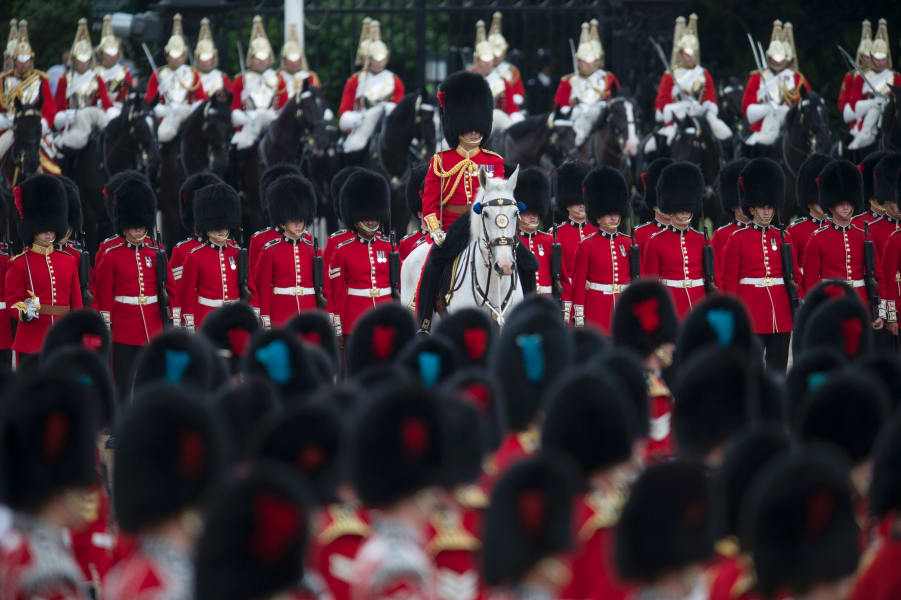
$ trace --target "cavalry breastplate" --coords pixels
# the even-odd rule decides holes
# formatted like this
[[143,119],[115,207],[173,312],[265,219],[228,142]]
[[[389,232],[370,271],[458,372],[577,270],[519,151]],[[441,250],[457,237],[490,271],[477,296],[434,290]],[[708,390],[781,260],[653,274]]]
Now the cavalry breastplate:
[[485,78],[491,90],[493,98],[497,104],[503,96],[506,88],[504,79],[500,73],[496,70],[485,77]]
[[293,97],[303,86],[304,81],[310,77],[309,71],[302,70],[295,73],[289,73],[286,71],[281,71],[282,78],[285,82],[288,96]]
[[24,81],[28,81],[27,85],[22,85],[23,80],[12,75],[3,78],[3,104],[10,113],[14,110],[13,105],[15,99],[18,98],[24,104],[33,104],[40,98],[41,78],[37,73],[25,77]]
[[93,105],[98,86],[97,76],[94,71],[88,70],[81,74],[77,74],[71,71],[66,73],[66,92],[67,108],[72,109],[83,108],[88,107]]
[[603,100],[608,96],[606,71],[598,70],[593,73],[587,78],[577,74],[570,79],[571,89],[570,99],[572,104],[574,100],[587,104],[594,104]]
[[214,95],[224,88],[223,76],[221,71],[217,69],[214,69],[206,73],[201,73],[200,76],[201,84],[205,93],[208,97]]
[[703,68],[699,65],[691,69],[676,68],[674,71],[675,77],[675,81],[681,90],[697,97],[700,96],[705,84],[705,80]]
[[864,83],[864,95],[868,97],[873,95],[873,88],[875,88],[876,93],[886,95],[891,92],[891,86],[894,81],[895,72],[890,69],[886,69],[879,73],[875,73],[869,70],[866,74],[868,83]]
[[369,105],[371,106],[383,101],[389,100],[393,94],[394,90],[394,74],[386,69],[377,74],[366,73],[362,84],[358,80],[358,85],[362,85],[362,89],[358,90],[357,96],[365,98]]
[[502,78],[512,85],[513,83],[513,74],[512,65],[505,61],[497,65],[495,72],[499,74]]
[[167,104],[179,105],[188,103],[190,94],[193,90],[194,86],[194,71],[189,67],[183,65],[175,70],[165,67],[160,70],[158,74],[160,85],[160,91],[165,98]]
[[107,87],[108,92],[112,97],[118,92],[119,88],[125,80],[126,71],[122,65],[117,64],[110,68],[96,67],[95,71],[99,77],[103,80]]
[[785,69],[775,76],[770,69],[763,71],[761,84],[765,85],[766,93],[771,100],[778,104],[782,104],[785,100],[785,94],[794,94],[795,88],[795,73],[790,69]]
[[254,72],[247,72],[244,81],[245,97],[252,101],[252,106],[248,106],[248,109],[256,109],[273,107],[275,97],[278,90],[278,76],[275,71],[268,69],[261,74]]

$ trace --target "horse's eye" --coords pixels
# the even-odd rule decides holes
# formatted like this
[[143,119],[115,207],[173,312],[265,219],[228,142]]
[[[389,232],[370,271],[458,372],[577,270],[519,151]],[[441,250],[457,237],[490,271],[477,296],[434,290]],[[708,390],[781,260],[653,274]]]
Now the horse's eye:
[[504,214],[498,214],[495,219],[496,225],[500,228],[506,228],[509,223],[508,217]]

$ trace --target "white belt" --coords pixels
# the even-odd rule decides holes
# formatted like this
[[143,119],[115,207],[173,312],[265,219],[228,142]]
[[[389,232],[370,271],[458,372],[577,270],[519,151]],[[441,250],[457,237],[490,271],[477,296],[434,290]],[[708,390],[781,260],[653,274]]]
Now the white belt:
[[223,306],[223,305],[235,302],[235,300],[231,300],[213,299],[202,297],[198,297],[198,304],[205,306],[214,308]]
[[778,285],[784,285],[784,279],[781,277],[774,278],[768,277],[762,278],[742,278],[738,281],[740,285],[752,285],[756,287],[768,287]]
[[536,293],[539,294],[552,294],[552,286],[545,286],[537,285],[536,288]]
[[156,303],[158,299],[157,295],[153,295],[151,296],[115,296],[114,298],[115,302],[132,305],[143,305]]
[[692,288],[699,287],[704,285],[704,279],[687,279],[683,280],[661,279],[658,281],[665,286],[677,288]]
[[299,296],[314,295],[314,288],[308,287],[273,287],[273,293],[276,295]]
[[845,283],[852,287],[853,288],[858,288],[866,286],[864,280],[860,279],[858,280],[845,280]]
[[350,296],[368,297],[373,298],[391,295],[391,290],[390,286],[385,288],[348,288],[346,293]]
[[609,295],[621,293],[629,284],[603,284],[591,282],[586,282],[586,290],[591,290],[600,292]]

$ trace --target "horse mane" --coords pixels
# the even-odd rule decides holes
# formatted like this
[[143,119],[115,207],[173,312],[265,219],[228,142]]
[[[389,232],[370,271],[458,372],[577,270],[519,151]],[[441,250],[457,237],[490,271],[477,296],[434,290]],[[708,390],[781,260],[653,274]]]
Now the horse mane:
[[416,107],[416,100],[422,96],[422,102],[438,108],[438,98],[422,91],[415,91],[407,94],[399,101],[391,112],[386,118],[389,124],[396,123],[403,123],[413,120]]
[[510,126],[506,131],[511,138],[517,139],[525,136],[539,129],[546,124],[550,113],[546,112],[535,116],[532,116]]

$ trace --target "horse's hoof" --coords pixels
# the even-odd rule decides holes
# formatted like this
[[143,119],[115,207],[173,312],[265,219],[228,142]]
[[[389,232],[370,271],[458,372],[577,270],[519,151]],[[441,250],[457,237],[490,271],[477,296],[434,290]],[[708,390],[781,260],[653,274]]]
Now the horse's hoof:
[[422,328],[419,328],[416,333],[417,336],[422,336],[426,337],[431,336],[431,334],[430,330]]

